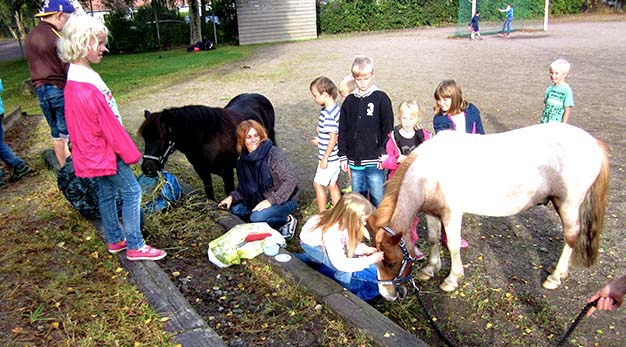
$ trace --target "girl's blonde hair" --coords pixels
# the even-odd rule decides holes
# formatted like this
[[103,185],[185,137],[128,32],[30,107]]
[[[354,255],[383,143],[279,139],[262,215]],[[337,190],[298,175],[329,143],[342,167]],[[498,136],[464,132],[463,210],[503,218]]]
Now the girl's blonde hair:
[[339,92],[343,98],[344,98],[357,88],[357,86],[353,76],[351,75],[347,75],[340,83],[338,89],[339,87]]
[[358,193],[351,192],[344,195],[332,209],[324,211],[320,215],[320,219],[316,227],[321,227],[324,234],[332,225],[338,224],[339,228],[347,230],[348,237],[347,244],[347,257],[353,257],[355,249],[362,240],[365,232],[365,228],[364,221],[374,212],[374,207],[370,201]]
[[437,101],[444,98],[451,98],[451,104],[450,109],[445,113],[453,115],[463,112],[467,108],[468,104],[466,100],[464,99],[461,87],[457,84],[455,80],[443,80],[437,87],[434,93],[435,103],[434,110],[436,115],[442,112],[440,105],[438,105]]
[[417,119],[414,125],[414,129],[416,130],[420,128],[419,124],[420,122],[420,109],[419,105],[417,101],[411,100],[413,101],[404,101],[399,105],[398,110],[399,110],[398,115],[398,119],[401,123],[402,113],[407,112],[415,119]]
[[237,139],[236,148],[238,154],[241,155],[242,151],[245,146],[245,140],[248,133],[253,127],[257,132],[259,136],[260,143],[268,139],[267,133],[264,127],[258,122],[254,120],[243,120],[238,126],[236,130],[236,135]]
[[[67,22],[64,26],[62,32],[62,36],[57,42],[57,50],[62,61],[68,63],[78,61],[86,57],[90,49],[97,47],[98,43],[98,39],[97,35],[101,34],[105,34],[108,43],[108,29],[101,21],[89,15],[71,15]],[[95,47],[90,47],[90,44],[94,45]]]

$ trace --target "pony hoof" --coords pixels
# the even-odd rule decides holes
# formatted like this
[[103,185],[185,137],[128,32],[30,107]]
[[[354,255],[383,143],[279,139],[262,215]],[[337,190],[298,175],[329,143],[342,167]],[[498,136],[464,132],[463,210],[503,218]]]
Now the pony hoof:
[[416,277],[418,280],[423,281],[427,281],[431,279],[433,277],[423,272],[419,272]]
[[558,280],[553,279],[552,276],[548,276],[548,278],[542,283],[543,288],[552,290],[557,288],[560,286],[561,282],[561,281],[557,279]]
[[425,281],[429,280],[434,277],[435,274],[430,266],[426,266],[421,269],[416,277],[417,279],[421,281]]
[[450,292],[454,290],[458,287],[458,284],[445,281],[440,285],[440,289],[441,289],[446,292]]

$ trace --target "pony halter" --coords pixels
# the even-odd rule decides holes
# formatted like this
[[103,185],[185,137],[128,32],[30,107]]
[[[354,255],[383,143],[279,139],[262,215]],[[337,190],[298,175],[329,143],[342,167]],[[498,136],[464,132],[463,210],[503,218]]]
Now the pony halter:
[[141,157],[144,159],[149,159],[157,161],[162,167],[169,156],[169,155],[175,151],[175,145],[174,141],[170,140],[169,142],[168,140],[168,146],[164,153],[160,156],[145,155],[145,154]]
[[[401,267],[397,275],[391,280],[383,280],[377,279],[378,283],[382,285],[389,285],[398,286],[411,280],[413,276],[409,273],[407,276],[401,277],[404,272],[409,264],[415,262],[416,260],[415,258],[410,256],[409,252],[403,239],[401,239],[399,243],[399,247],[401,248],[403,254],[403,258]],[[395,237],[396,233],[389,227],[384,225],[383,229],[388,233]]]

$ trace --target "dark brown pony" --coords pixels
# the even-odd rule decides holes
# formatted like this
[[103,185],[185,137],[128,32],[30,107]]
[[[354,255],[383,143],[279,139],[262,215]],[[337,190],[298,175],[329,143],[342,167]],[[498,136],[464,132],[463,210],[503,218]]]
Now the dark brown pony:
[[551,201],[562,221],[564,241],[564,248],[554,271],[543,283],[544,288],[555,289],[568,274],[569,263],[589,267],[597,261],[601,231],[603,227],[609,172],[608,158],[606,146],[581,129],[563,123],[548,123],[491,135],[476,135],[445,131],[421,145],[407,158],[387,185],[384,198],[368,223],[378,229],[375,237],[377,248],[385,253],[385,260],[378,265],[379,287],[382,296],[393,301],[397,296],[396,288],[406,281],[411,272],[411,266],[403,266],[413,255],[413,247],[407,247],[409,255],[403,249],[401,240],[410,245],[410,227],[418,212],[426,213],[430,251],[428,264],[420,270],[417,279],[424,280],[432,278],[441,268],[439,241],[441,224],[445,227],[451,259],[451,271],[439,288],[447,291],[453,291],[464,274],[460,255],[461,225],[463,213],[491,216],[511,216],[534,206]]
[[274,127],[275,117],[273,105],[267,98],[259,94],[240,94],[234,98],[223,108],[200,106],[188,106],[166,109],[160,112],[152,113],[145,111],[145,119],[138,131],[145,141],[142,169],[143,173],[149,176],[155,176],[164,166],[170,154],[179,149],[187,158],[203,182],[208,199],[215,200],[211,174],[216,174],[222,177],[226,194],[234,190],[234,178],[233,173],[238,155],[236,151],[236,128],[242,120],[254,119],[265,127],[271,140],[275,144],[275,136]]

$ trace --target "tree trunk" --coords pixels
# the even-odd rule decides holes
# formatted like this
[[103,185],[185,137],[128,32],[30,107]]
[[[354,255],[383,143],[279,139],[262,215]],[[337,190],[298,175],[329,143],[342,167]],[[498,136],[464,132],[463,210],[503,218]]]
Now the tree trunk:
[[[9,28],[11,32],[15,39],[23,39],[26,37],[26,33],[22,22],[22,17],[19,12],[20,11],[15,11],[14,14],[14,19],[17,31],[16,33],[9,25]],[[15,35],[19,35],[19,37],[17,36]]]
[[190,0],[189,3],[190,30],[190,44],[194,44],[199,41],[202,41],[201,15],[200,14],[200,0]]

